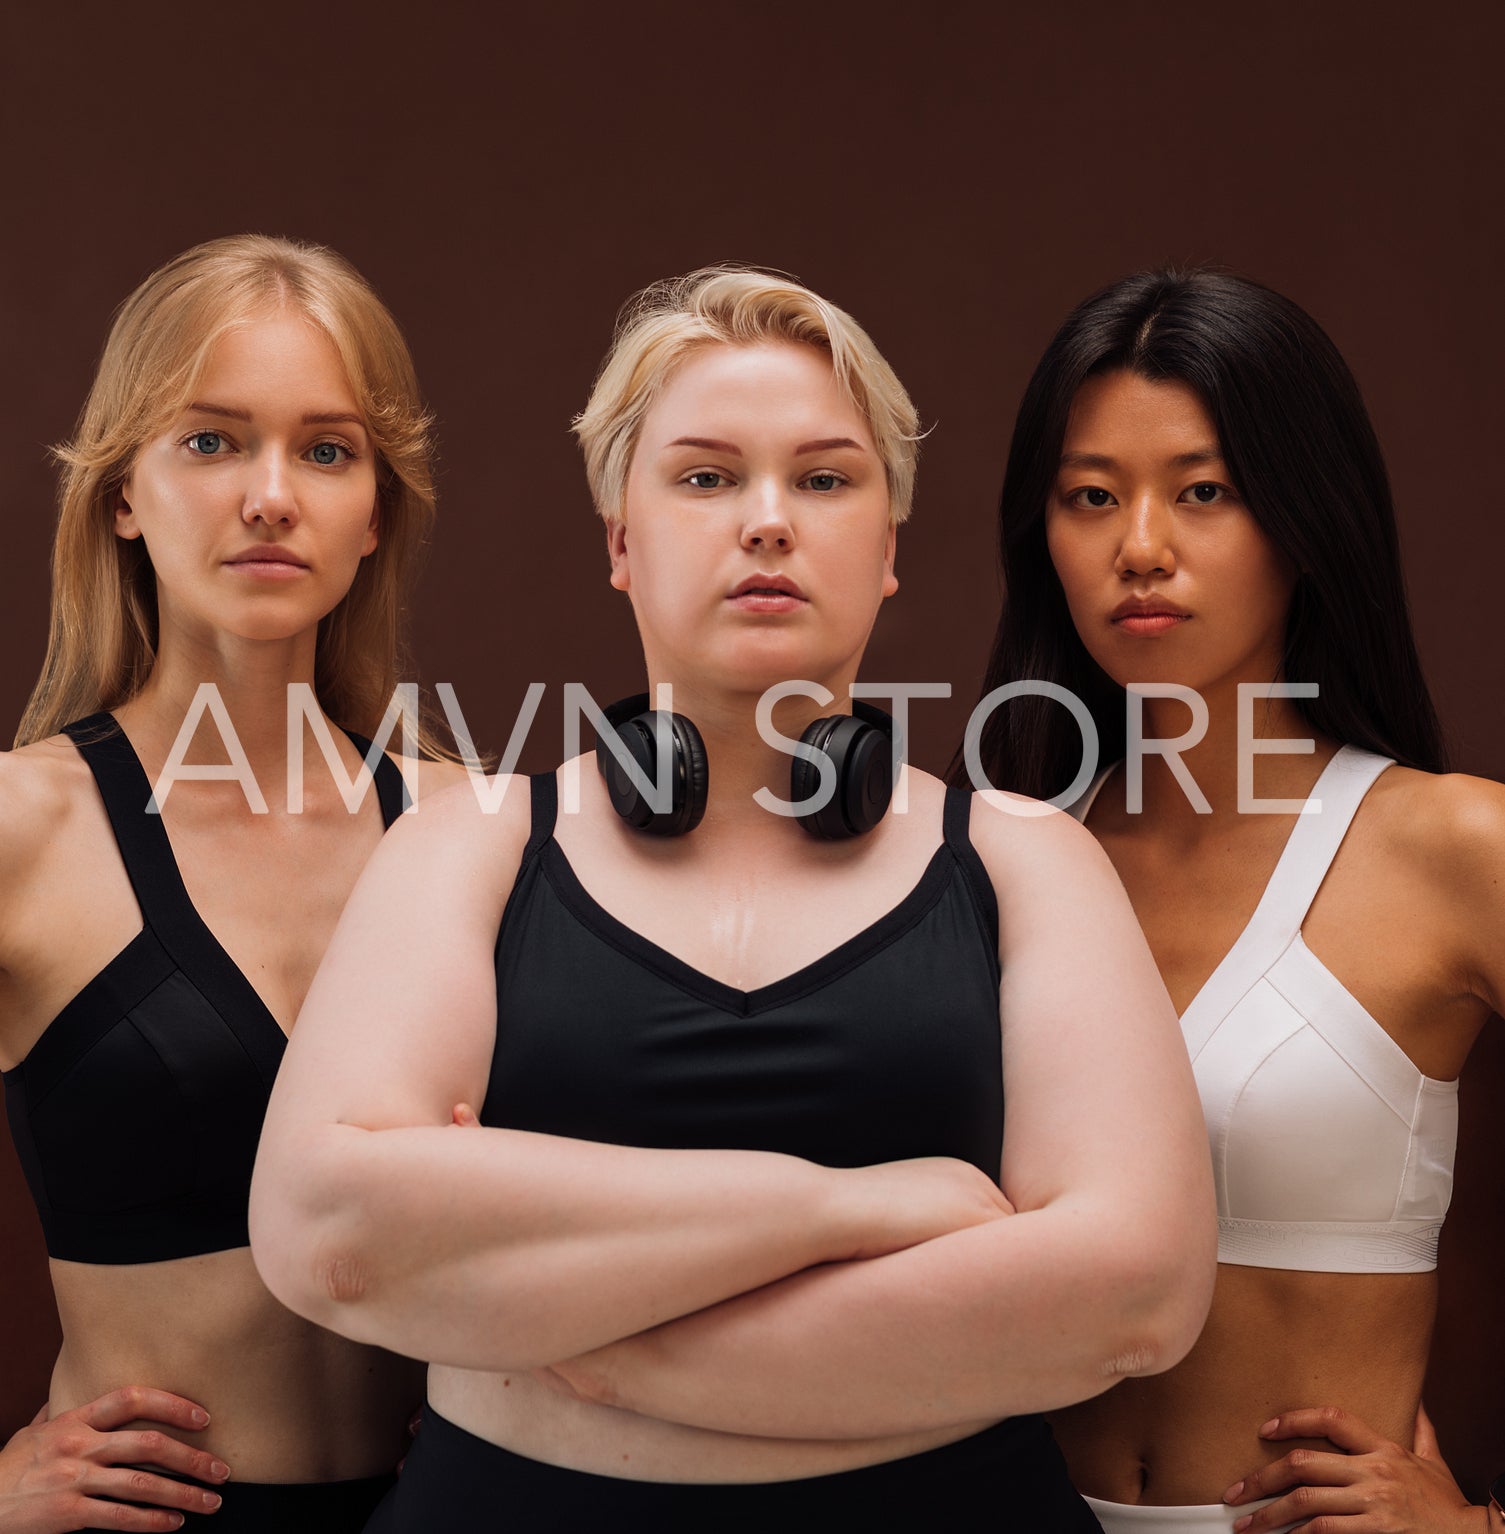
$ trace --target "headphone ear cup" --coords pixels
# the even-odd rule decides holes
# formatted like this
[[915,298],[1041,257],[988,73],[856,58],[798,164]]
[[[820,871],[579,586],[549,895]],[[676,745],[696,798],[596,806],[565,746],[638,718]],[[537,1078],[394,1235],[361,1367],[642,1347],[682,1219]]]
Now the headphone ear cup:
[[685,716],[648,710],[623,718],[624,705],[615,705],[607,711],[610,725],[635,766],[651,782],[656,782],[658,763],[657,732],[662,718],[670,733],[670,806],[664,813],[657,812],[607,745],[598,739],[597,763],[613,808],[631,827],[650,835],[677,836],[692,830],[704,816],[708,795],[708,761],[703,739],[694,723]]
[[696,725],[686,716],[672,714],[671,718],[674,735],[673,752],[676,775],[675,796],[681,811],[673,828],[659,834],[678,835],[692,831],[703,819],[707,807],[709,779],[708,758],[703,738]]
[[[843,714],[817,720],[802,736],[802,743],[823,754],[831,761],[836,773],[836,790],[827,805],[798,818],[808,834],[824,840],[845,839],[864,834],[877,825],[887,810],[892,794],[892,741],[888,731],[863,719]],[[820,776],[817,764],[795,756],[791,766],[791,798],[799,803],[812,797],[819,788]]]

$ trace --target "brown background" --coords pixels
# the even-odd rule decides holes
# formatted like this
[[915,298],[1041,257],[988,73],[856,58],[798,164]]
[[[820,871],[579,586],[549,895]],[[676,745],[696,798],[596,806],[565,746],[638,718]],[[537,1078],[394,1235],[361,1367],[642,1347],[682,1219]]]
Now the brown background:
[[[1344,350],[1369,400],[1396,484],[1420,647],[1463,768],[1505,777],[1499,585],[1505,542],[1489,451],[1501,413],[1497,68],[1505,38],[1498,7],[1309,1],[1300,5],[935,4],[885,13],[872,4],[418,6],[387,16],[371,7],[9,7],[0,25],[5,168],[0,435],[0,722],[16,720],[42,657],[53,485],[43,447],[69,432],[113,305],[160,260],[205,237],[252,228],[332,243],[372,278],[406,327],[442,431],[442,524],[413,617],[424,680],[454,682],[481,744],[500,748],[529,679],[551,684],[522,765],[548,765],[559,753],[559,683],[579,679],[607,697],[638,682],[629,612],[604,586],[605,563],[567,424],[584,399],[619,302],[643,282],[713,260],[738,259],[786,268],[849,308],[873,331],[934,429],[924,452],[915,520],[901,538],[902,595],[885,610],[865,668],[869,678],[952,681],[955,701],[918,705],[913,755],[932,769],[946,761],[977,688],[997,604],[992,517],[1012,411],[1038,352],[1073,301],[1131,268],[1164,260],[1217,262],[1261,278],[1311,309]],[[1458,1197],[1444,1244],[1445,1316],[1430,1396],[1445,1447],[1472,1486],[1505,1465],[1505,1328],[1487,1227],[1500,1222],[1502,1189],[1489,1106],[1505,1086],[1505,1049],[1493,1029],[1466,1080]],[[0,1163],[0,1431],[15,1427],[40,1403],[55,1335],[36,1222],[7,1151]]]

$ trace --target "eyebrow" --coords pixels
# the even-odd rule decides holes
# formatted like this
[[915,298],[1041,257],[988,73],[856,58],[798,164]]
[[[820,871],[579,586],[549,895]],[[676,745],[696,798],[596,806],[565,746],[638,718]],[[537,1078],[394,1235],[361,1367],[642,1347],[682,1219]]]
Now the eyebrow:
[[[845,436],[815,440],[800,444],[794,451],[794,456],[801,456],[812,453],[830,451],[841,448],[865,451],[861,444]],[[717,439],[694,437],[682,437],[667,444],[669,448],[684,446],[726,452],[742,457],[742,450],[735,444]]]
[[[234,407],[208,402],[191,402],[184,413],[192,412],[217,415],[249,423],[253,417],[249,412]],[[351,424],[365,428],[365,423],[359,416],[346,412],[311,412],[303,415],[302,424]]]
[[[1063,453],[1060,462],[1061,467],[1111,469],[1118,467],[1118,461],[1109,456],[1089,453]],[[1171,467],[1189,467],[1211,462],[1222,462],[1222,454],[1215,448],[1203,448],[1176,455],[1167,461]]]
[[723,440],[697,437],[682,437],[667,444],[666,448],[683,447],[691,447],[730,453],[737,456],[742,456],[741,450],[737,445]]

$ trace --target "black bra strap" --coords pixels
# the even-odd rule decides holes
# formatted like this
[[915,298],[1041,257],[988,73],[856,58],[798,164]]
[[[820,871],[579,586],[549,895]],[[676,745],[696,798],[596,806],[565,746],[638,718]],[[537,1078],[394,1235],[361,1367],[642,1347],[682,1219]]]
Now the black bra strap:
[[557,784],[555,772],[533,774],[530,778],[531,804],[531,831],[524,855],[525,859],[535,854],[552,835],[557,817]]
[[970,839],[969,829],[973,800],[971,790],[953,784],[946,789],[943,817],[943,838],[966,874],[990,940],[996,947],[998,932],[998,915],[997,898],[991,878]]
[[[402,812],[412,804],[412,798],[403,774],[386,752],[382,750],[373,770],[375,784],[385,829],[390,829]],[[370,740],[346,728],[344,732],[364,760],[369,764],[372,748]]]
[[153,796],[153,788],[127,736],[108,712],[100,712],[63,727],[93,774],[123,861],[146,926],[169,931],[194,915],[160,814],[148,808]]

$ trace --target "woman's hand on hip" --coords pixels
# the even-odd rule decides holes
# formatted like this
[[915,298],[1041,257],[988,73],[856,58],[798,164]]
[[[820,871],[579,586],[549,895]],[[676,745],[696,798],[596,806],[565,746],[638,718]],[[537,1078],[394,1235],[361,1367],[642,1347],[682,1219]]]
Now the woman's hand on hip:
[[62,1534],[85,1529],[167,1531],[182,1527],[182,1512],[210,1513],[220,1505],[219,1494],[201,1486],[152,1473],[148,1466],[211,1483],[224,1482],[231,1472],[221,1461],[156,1429],[127,1426],[145,1421],[192,1433],[208,1425],[208,1414],[195,1403],[161,1390],[127,1386],[49,1419],[45,1408],[0,1449],[0,1534]]
[[1453,1534],[1480,1534],[1480,1509],[1467,1501],[1440,1455],[1431,1422],[1419,1406],[1413,1451],[1385,1438],[1361,1420],[1337,1408],[1311,1408],[1284,1412],[1260,1429],[1263,1438],[1327,1438],[1340,1453],[1300,1448],[1252,1473],[1225,1493],[1224,1501],[1232,1505],[1272,1496],[1277,1500],[1233,1524],[1237,1534],[1263,1534],[1299,1521],[1304,1534]]

